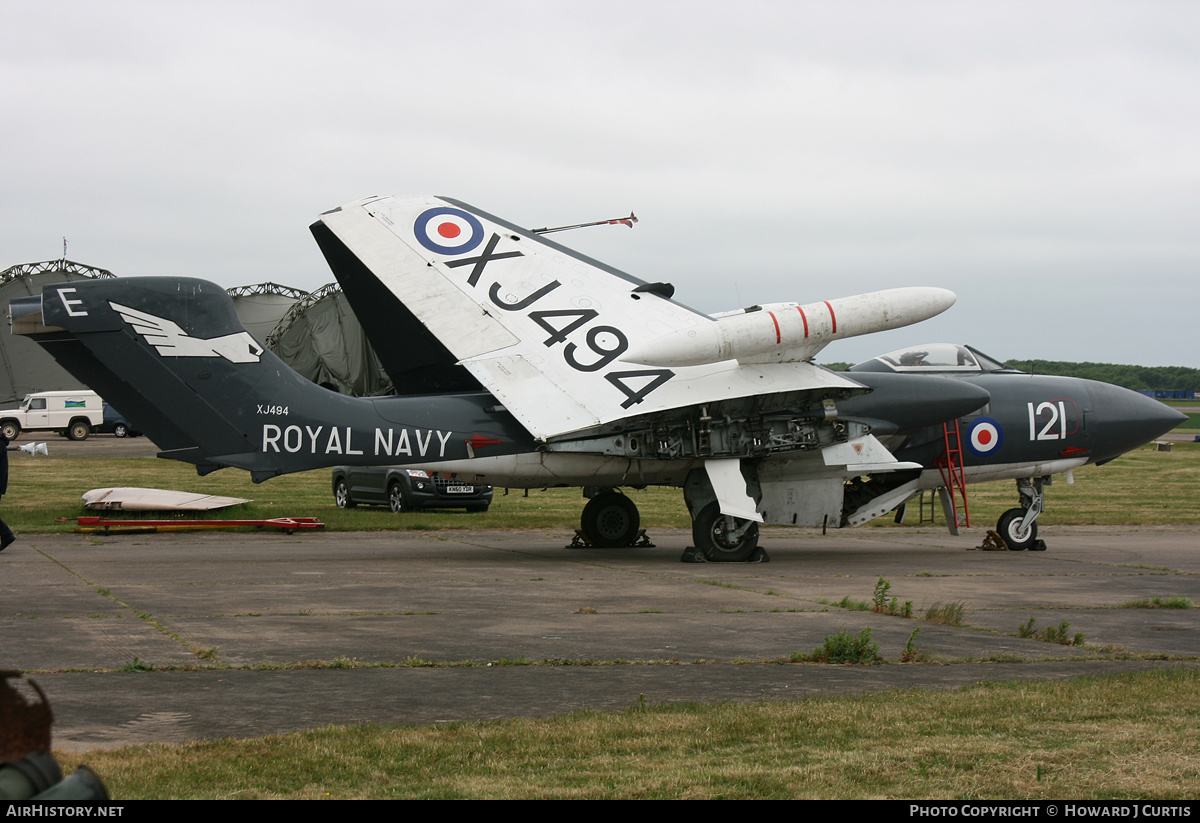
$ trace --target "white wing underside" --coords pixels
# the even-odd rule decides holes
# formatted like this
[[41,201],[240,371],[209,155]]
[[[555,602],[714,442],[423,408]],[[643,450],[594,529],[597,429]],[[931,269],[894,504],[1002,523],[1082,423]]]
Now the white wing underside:
[[[661,370],[622,361],[618,355],[673,331],[710,322],[709,318],[651,292],[635,293],[638,283],[459,203],[437,198],[410,199],[378,198],[358,202],[322,216],[321,220],[488,390],[537,438],[549,439],[627,418],[718,401],[774,393],[861,387],[856,383],[810,363],[742,364],[734,361]],[[441,237],[429,234],[430,210],[443,210],[473,235],[459,248],[435,250]],[[427,232],[423,241],[415,233],[419,220]]]

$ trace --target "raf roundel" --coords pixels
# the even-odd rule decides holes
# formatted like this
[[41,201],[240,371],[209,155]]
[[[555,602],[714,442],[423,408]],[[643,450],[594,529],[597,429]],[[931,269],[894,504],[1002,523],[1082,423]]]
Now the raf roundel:
[[968,430],[967,443],[969,449],[975,456],[986,457],[996,452],[1003,443],[1003,432],[999,422],[993,418],[984,416],[978,418],[971,423]]
[[484,230],[479,220],[464,210],[447,207],[439,207],[426,210],[418,216],[414,224],[414,231],[417,241],[428,250],[438,254],[453,255],[463,254],[473,250],[480,244],[483,238]]

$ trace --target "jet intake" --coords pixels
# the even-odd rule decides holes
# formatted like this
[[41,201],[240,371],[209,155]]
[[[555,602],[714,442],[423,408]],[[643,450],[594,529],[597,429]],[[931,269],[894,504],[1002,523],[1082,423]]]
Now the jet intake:
[[679,329],[633,349],[620,358],[624,361],[653,366],[679,367],[716,363],[735,359],[742,363],[779,363],[811,360],[821,349],[834,340],[903,327],[935,316],[953,305],[957,297],[949,290],[931,287],[909,287],[869,293],[803,305],[792,303],[772,304]]

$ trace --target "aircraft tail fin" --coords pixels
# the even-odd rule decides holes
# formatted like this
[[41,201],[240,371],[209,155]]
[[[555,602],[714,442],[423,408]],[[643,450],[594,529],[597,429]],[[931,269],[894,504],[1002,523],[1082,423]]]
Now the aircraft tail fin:
[[[14,333],[32,336],[68,370],[115,406],[169,456],[207,467],[203,455],[248,453],[256,448],[246,433],[222,408],[221,400],[243,382],[234,375],[235,362],[259,361],[265,350],[244,331],[223,288],[203,281],[150,278],[132,278],[78,282],[47,287],[41,295],[13,301],[9,308]],[[167,307],[188,304],[193,334],[163,316]],[[200,383],[216,392],[197,390]]]
[[[161,456],[194,463],[202,475],[227,465],[247,469],[257,482],[278,474],[346,463],[411,463],[467,456],[478,432],[489,431],[487,443],[512,441],[514,432],[495,433],[496,423],[481,412],[491,400],[485,394],[452,396],[436,407],[426,397],[352,398],[319,387],[293,371],[245,331],[224,288],[203,280],[168,278],[118,278],[46,286],[41,295],[13,301],[9,306],[14,333],[29,335],[49,351],[65,368],[115,406],[162,450]],[[452,420],[469,429],[460,437],[453,436]]]

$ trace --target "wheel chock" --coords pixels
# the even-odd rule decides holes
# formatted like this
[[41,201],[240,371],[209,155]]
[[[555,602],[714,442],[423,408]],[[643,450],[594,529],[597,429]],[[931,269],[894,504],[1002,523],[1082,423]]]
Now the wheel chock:
[[996,531],[992,530],[988,530],[981,545],[976,549],[984,551],[1008,551],[1008,546]]
[[714,560],[709,558],[702,552],[691,546],[685,549],[680,558],[680,562],[691,563],[723,562],[738,563],[763,563],[770,562],[769,556],[762,546],[757,546],[748,558],[740,561],[736,560]]

